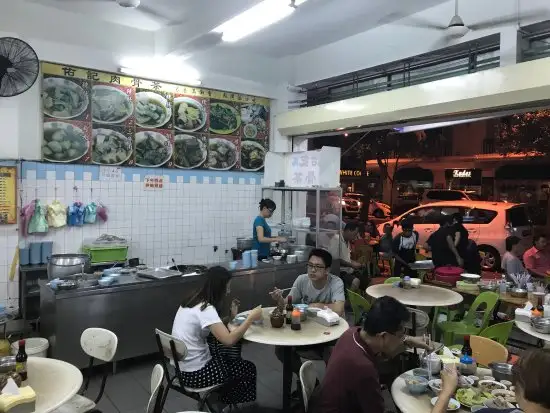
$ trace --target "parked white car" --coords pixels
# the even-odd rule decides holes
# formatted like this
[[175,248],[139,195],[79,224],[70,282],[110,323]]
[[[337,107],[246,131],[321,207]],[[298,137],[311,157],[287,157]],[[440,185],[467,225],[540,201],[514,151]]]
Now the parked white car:
[[466,200],[481,201],[480,196],[476,193],[472,191],[468,191],[448,189],[429,189],[424,192],[420,201],[419,204],[422,205],[435,202],[444,201],[451,201]]
[[[394,237],[400,232],[399,222],[406,219],[414,223],[414,228],[419,234],[419,244],[424,245],[431,234],[438,229],[441,215],[451,215],[458,212],[464,217],[464,226],[468,230],[470,239],[477,243],[479,251],[483,253],[482,266],[483,270],[500,270],[501,257],[505,250],[505,239],[509,236],[514,235],[520,238],[522,249],[525,250],[532,246],[532,236],[533,232],[526,205],[498,202],[463,200],[457,201],[442,201],[419,206],[410,210],[396,218],[387,222],[394,225]],[[384,223],[377,228],[382,233]]]

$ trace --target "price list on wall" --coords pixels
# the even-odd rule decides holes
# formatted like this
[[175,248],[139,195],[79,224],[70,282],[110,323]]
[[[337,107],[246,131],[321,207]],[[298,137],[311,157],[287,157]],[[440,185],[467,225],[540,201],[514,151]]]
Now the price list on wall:
[[17,183],[16,178],[16,167],[0,167],[0,224],[16,224],[17,220],[17,216],[16,187]]

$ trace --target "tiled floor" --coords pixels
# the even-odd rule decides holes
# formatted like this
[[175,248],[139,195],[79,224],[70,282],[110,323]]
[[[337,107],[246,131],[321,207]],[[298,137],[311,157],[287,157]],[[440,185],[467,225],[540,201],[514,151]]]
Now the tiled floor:
[[[146,408],[150,393],[150,378],[152,369],[155,363],[154,359],[145,359],[127,363],[119,363],[116,374],[108,377],[105,394],[97,407],[104,413],[144,413]],[[258,370],[257,407],[246,410],[252,413],[268,413],[280,410],[282,394],[282,366],[275,356],[273,347],[251,343],[245,343],[243,347],[243,358],[254,362]],[[174,391],[170,391],[164,409],[166,413],[173,413],[196,410],[197,406],[195,401]],[[100,378],[95,376],[86,395],[92,398],[96,396],[99,388]],[[321,379],[324,372],[324,366],[322,362],[315,362],[318,373]]]

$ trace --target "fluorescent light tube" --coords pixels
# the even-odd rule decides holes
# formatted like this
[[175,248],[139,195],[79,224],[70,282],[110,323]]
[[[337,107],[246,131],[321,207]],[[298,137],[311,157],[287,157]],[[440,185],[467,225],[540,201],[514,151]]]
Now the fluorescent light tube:
[[198,86],[202,84],[202,81],[197,77],[188,76],[182,75],[180,71],[176,68],[170,71],[165,69],[152,67],[138,68],[120,67],[119,72],[124,74],[156,80],[164,81],[172,83],[181,83],[190,86]]
[[[290,6],[290,0],[265,0],[260,3],[250,8],[238,15],[222,24],[212,31],[216,33],[222,33],[222,40],[225,42],[235,42],[241,39],[265,28],[287,17],[293,13],[295,9]],[[307,0],[295,0],[296,7]]]
[[415,125],[392,128],[396,131],[400,133],[405,133],[418,131],[451,126],[461,124],[486,120],[494,118],[495,117],[480,117],[482,118],[465,119],[461,120],[440,122],[428,124]]

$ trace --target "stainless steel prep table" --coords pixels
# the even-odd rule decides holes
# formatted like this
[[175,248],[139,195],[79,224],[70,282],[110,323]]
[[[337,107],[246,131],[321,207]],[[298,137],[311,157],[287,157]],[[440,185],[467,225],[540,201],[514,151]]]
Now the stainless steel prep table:
[[[80,336],[84,329],[91,327],[101,327],[111,330],[117,334],[119,341],[115,361],[156,353],[157,349],[154,334],[155,327],[170,333],[174,317],[180,304],[189,297],[201,284],[201,275],[193,275],[161,280],[152,280],[130,275],[121,275],[118,283],[108,287],[97,287],[60,291],[55,291],[46,285],[46,281],[40,281],[41,312],[40,335],[50,340],[50,356],[66,361],[80,367],[87,367],[88,360],[80,348]],[[257,305],[272,306],[273,302],[268,294],[274,287],[285,288],[291,287],[296,277],[306,271],[306,262],[291,264],[277,262],[268,264],[260,262],[258,267],[253,269],[239,269],[232,271],[231,292],[227,301],[234,297],[241,299],[241,310],[249,309]]]

